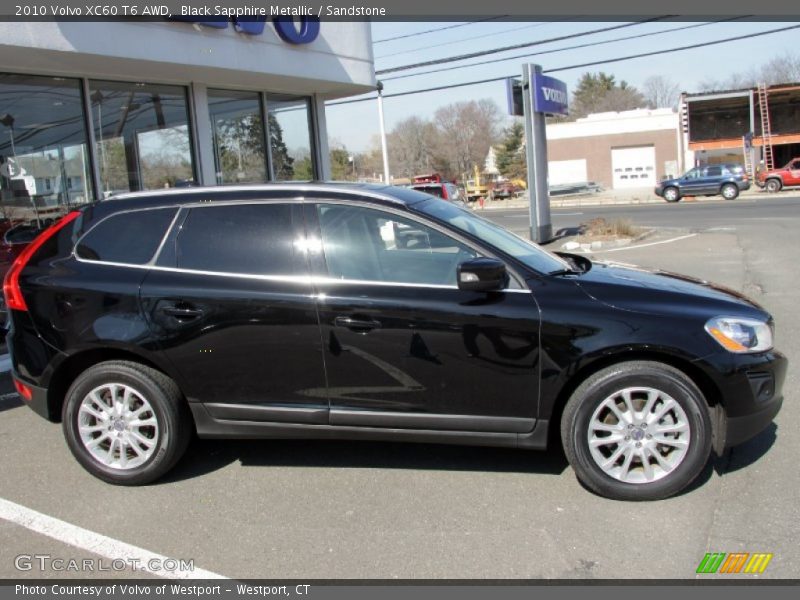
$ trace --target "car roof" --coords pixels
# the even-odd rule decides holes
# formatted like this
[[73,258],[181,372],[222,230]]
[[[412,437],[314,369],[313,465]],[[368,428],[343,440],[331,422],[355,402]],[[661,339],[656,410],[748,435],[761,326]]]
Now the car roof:
[[187,187],[154,190],[142,192],[128,192],[113,196],[92,205],[97,216],[138,208],[179,205],[199,202],[218,202],[280,198],[282,197],[293,198],[318,195],[327,199],[354,199],[386,205],[405,207],[430,199],[429,195],[406,188],[382,184],[312,181],[282,182],[255,184]]

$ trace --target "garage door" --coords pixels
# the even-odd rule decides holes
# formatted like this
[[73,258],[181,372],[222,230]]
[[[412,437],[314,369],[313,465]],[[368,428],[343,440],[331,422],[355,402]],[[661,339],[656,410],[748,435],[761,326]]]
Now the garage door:
[[587,167],[585,159],[574,160],[548,161],[548,180],[550,186],[566,184],[582,183],[587,181]]
[[611,150],[612,156],[612,185],[614,189],[619,189],[641,187],[651,187],[656,184],[655,167],[655,146],[638,146],[640,147],[616,148]]

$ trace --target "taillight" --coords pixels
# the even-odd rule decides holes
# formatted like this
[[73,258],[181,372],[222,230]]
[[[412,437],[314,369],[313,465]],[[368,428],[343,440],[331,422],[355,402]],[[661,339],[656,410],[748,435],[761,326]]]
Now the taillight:
[[48,240],[54,236],[60,230],[80,215],[80,211],[72,211],[66,215],[59,221],[39,234],[19,255],[8,270],[3,283],[3,290],[7,307],[10,310],[28,311],[27,306],[19,286],[19,275],[35,252]]

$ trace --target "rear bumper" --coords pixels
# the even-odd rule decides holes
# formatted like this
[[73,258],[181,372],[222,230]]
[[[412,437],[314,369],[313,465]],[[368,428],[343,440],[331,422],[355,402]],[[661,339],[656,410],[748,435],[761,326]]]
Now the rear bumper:
[[60,415],[52,415],[49,406],[47,389],[34,385],[19,377],[16,373],[12,373],[13,380],[20,383],[30,390],[31,394],[30,399],[21,394],[20,395],[26,405],[27,405],[36,413],[44,418],[54,422],[59,420]]

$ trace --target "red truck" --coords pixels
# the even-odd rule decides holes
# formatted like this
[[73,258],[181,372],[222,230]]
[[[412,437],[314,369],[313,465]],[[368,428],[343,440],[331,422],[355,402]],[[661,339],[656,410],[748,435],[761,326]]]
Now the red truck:
[[757,184],[770,192],[779,192],[783,187],[792,186],[800,186],[800,158],[795,158],[783,167],[758,173],[756,180]]

